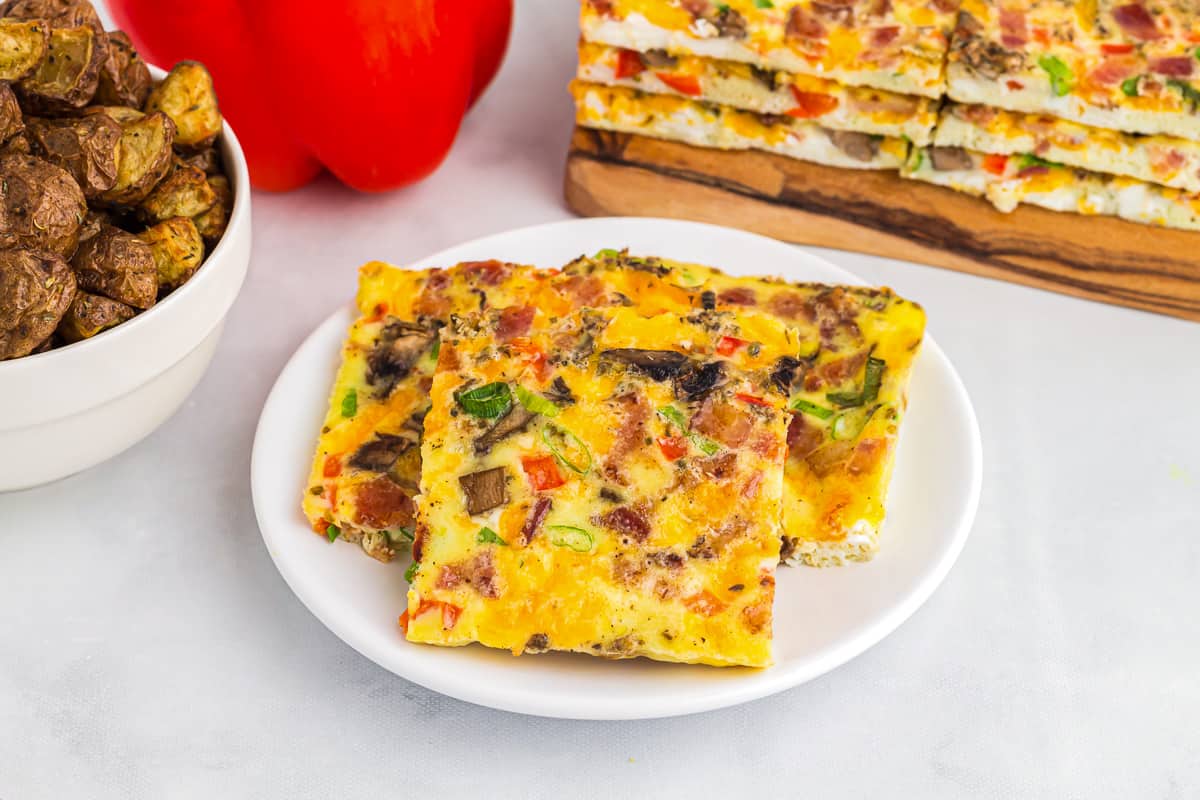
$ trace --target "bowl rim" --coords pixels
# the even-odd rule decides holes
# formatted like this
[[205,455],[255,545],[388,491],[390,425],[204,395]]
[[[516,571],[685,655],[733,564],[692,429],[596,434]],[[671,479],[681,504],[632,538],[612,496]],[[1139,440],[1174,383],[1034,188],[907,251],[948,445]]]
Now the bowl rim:
[[[20,369],[30,369],[74,357],[90,348],[119,346],[117,342],[135,335],[149,323],[146,318],[156,319],[187,300],[190,295],[198,291],[197,285],[217,279],[212,276],[224,255],[234,247],[231,243],[249,225],[251,194],[248,166],[242,146],[227,119],[222,118],[222,131],[215,144],[219,149],[234,191],[233,206],[226,229],[213,251],[206,257],[192,277],[168,296],[129,320],[90,338],[45,351],[7,360],[0,360],[0,378],[9,377]],[[167,73],[160,68],[150,64],[151,76],[160,81]]]

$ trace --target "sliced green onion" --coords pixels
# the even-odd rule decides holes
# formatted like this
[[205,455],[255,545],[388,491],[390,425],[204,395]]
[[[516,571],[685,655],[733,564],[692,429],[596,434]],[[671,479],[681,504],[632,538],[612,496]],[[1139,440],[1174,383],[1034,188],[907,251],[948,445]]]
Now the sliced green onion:
[[833,392],[827,394],[826,397],[831,403],[841,408],[851,408],[863,405],[863,397],[861,392]]
[[855,409],[844,412],[837,416],[830,427],[830,432],[833,439],[838,440],[853,440],[859,437],[879,407],[875,406],[869,409]]
[[1069,66],[1056,56],[1047,54],[1042,56],[1038,60],[1038,64],[1049,76],[1053,93],[1057,96],[1064,96],[1070,92],[1074,75]]
[[525,409],[533,413],[542,415],[550,418],[557,416],[561,408],[546,398],[517,385],[514,390],[518,400]]
[[1165,82],[1169,86],[1179,90],[1184,100],[1191,104],[1192,108],[1200,107],[1200,91],[1187,82],[1182,80],[1174,79],[1169,79]]
[[336,525],[330,524],[326,530],[326,535],[329,542],[333,542],[340,536],[341,532],[340,528]]
[[341,404],[341,414],[343,418],[352,418],[356,415],[357,409],[357,393],[355,388],[350,388],[343,398]]
[[616,258],[620,257],[620,252],[611,248],[606,248],[598,251],[594,257],[595,258]]
[[418,573],[420,565],[416,560],[409,565],[404,574],[404,578],[408,583],[412,583]]
[[797,399],[791,404],[791,408],[821,419],[826,420],[834,416],[835,412],[831,409],[811,402],[803,399]]
[[1031,153],[1020,154],[1018,165],[1020,169],[1026,169],[1032,166],[1061,167],[1061,163],[1050,161],[1037,156]]
[[510,389],[507,383],[501,382],[495,382],[464,392],[455,393],[455,398],[459,405],[468,413],[481,418],[493,419],[503,416],[511,406],[512,402]]
[[657,413],[662,417],[676,426],[683,432],[688,432],[688,425],[682,413],[678,409],[673,406],[664,406],[657,409]]
[[721,448],[719,444],[701,435],[690,431],[686,420],[681,412],[673,406],[664,406],[657,409],[659,415],[680,429],[697,448],[707,455],[712,455],[718,452]]
[[877,399],[886,367],[886,362],[881,359],[869,357],[866,367],[862,397],[864,403],[872,403]]
[[1140,76],[1135,76],[1125,80],[1121,84],[1121,90],[1126,96],[1133,97],[1137,97],[1139,94],[1138,86],[1139,84]]
[[430,353],[430,357],[433,361],[437,361],[440,353],[440,346],[441,344],[440,335],[434,339]]
[[508,546],[508,543],[501,538],[495,531],[485,526],[480,529],[475,540],[479,544],[484,544],[488,543],[495,544],[502,546]]
[[762,9],[769,9],[774,7],[772,0],[755,0],[755,7]]
[[547,529],[551,537],[551,542],[554,546],[565,547],[576,552],[589,552],[594,546],[594,537],[592,533],[579,527],[564,525],[551,525]]
[[684,268],[677,271],[675,284],[683,288],[695,288],[705,283],[705,279],[697,275],[688,269]]
[[565,467],[581,475],[587,474],[592,464],[592,456],[586,444],[570,431],[554,425],[547,424],[543,429],[542,436],[544,442],[558,461]]
[[414,532],[409,528],[402,527],[393,531],[390,529],[385,532],[389,540],[393,543],[413,542],[414,538]]

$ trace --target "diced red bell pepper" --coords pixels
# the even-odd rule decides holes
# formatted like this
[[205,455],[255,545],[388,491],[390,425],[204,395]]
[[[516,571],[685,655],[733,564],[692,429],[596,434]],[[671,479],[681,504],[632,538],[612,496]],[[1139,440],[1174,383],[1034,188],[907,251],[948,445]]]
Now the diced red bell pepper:
[[764,398],[744,393],[736,393],[735,397],[740,400],[749,404],[764,407],[771,407],[772,404]]
[[565,480],[560,471],[554,457],[550,455],[540,455],[536,456],[523,456],[521,460],[523,468],[534,492],[557,488],[565,484]]
[[996,176],[1003,176],[1006,170],[1008,161],[1008,156],[996,154],[989,154],[983,158],[983,168],[988,172]]
[[675,91],[688,96],[699,96],[702,92],[701,86],[698,78],[690,75],[675,75],[665,72],[656,72],[655,74],[662,82]]
[[819,117],[824,115],[836,109],[839,104],[838,99],[828,94],[803,91],[792,85],[791,91],[797,104],[796,108],[791,109],[786,112],[788,116],[805,119]]
[[326,457],[323,467],[323,476],[326,478],[334,478],[340,475],[342,470],[342,462],[339,456],[335,455]]
[[657,438],[657,442],[665,458],[669,461],[675,461],[687,454],[688,450],[687,440],[682,437],[675,437],[666,436]]
[[728,357],[749,342],[735,337],[723,336],[716,347],[716,352],[720,355]]
[[627,49],[620,49],[618,55],[615,76],[618,79],[622,79],[636,76],[645,70],[645,66],[641,58],[640,54],[635,51]]

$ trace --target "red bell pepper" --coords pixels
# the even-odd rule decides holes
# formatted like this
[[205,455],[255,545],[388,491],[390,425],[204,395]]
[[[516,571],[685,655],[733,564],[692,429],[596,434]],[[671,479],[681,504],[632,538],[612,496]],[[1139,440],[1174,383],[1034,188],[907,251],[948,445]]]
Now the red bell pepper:
[[237,132],[246,153],[254,186],[282,192],[307,184],[324,166],[347,184],[362,191],[384,191],[412,183],[430,174],[446,157],[465,114],[494,78],[507,48],[514,0],[348,0],[335,4],[306,0],[110,0],[109,7],[119,27],[127,31],[146,60],[165,66],[187,58],[202,61],[212,73],[223,112]]

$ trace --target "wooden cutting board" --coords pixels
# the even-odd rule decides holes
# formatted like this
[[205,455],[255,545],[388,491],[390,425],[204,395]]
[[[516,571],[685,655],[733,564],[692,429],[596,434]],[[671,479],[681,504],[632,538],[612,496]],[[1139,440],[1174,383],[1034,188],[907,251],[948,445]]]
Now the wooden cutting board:
[[1080,216],[1024,206],[1007,215],[994,210],[986,201],[882,171],[835,169],[757,151],[717,151],[637,136],[576,128],[566,169],[565,192],[569,207],[586,216],[624,215],[678,218],[734,226],[792,242],[843,249],[933,265],[1092,299],[1200,321],[1200,233],[1163,229],[1110,218]]

